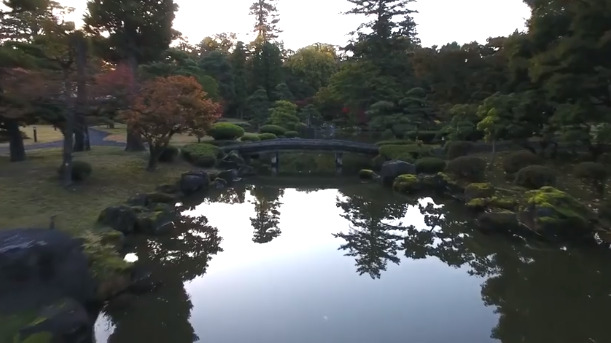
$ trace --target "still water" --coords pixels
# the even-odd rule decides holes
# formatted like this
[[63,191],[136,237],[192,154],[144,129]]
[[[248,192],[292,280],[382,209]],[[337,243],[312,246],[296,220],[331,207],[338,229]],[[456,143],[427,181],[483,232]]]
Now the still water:
[[97,343],[202,342],[221,343],[248,342],[259,343],[456,343],[505,342],[549,343],[611,342],[608,320],[611,314],[611,263],[607,252],[553,246],[501,236],[480,234],[471,223],[471,215],[452,202],[435,204],[431,198],[415,199],[401,196],[375,185],[348,184],[324,189],[275,181],[271,184],[240,186],[192,205],[187,205],[177,235],[138,242],[127,256],[150,270],[164,284],[153,293],[122,298],[110,303],[98,318],[95,329]]

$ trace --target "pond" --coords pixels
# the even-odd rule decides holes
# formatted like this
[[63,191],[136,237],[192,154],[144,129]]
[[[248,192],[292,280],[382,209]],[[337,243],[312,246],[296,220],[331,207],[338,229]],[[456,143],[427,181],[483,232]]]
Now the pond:
[[611,314],[611,265],[608,251],[553,245],[497,235],[486,235],[474,229],[471,214],[456,204],[428,198],[408,198],[376,185],[346,183],[337,186],[337,181],[274,179],[235,187],[186,208],[175,236],[141,239],[126,256],[149,270],[163,284],[152,293],[121,297],[110,303],[100,314],[95,326],[97,343],[181,342],[352,343],[382,343],[511,342],[544,343],[611,342],[608,320]]

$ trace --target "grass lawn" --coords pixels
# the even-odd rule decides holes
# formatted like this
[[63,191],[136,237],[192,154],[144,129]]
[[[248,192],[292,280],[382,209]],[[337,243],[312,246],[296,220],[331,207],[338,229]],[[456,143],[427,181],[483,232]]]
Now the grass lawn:
[[[33,125],[31,126],[22,127],[21,130],[26,134],[28,138],[24,140],[24,145],[28,145],[42,143],[54,142],[63,140],[63,135],[59,129],[55,130],[52,125]],[[33,128],[36,127],[37,135],[37,142],[34,142]],[[8,147],[10,143],[6,142],[4,143],[0,143],[0,147]]]
[[156,172],[145,172],[147,153],[126,153],[119,147],[94,147],[92,151],[73,154],[75,159],[90,162],[93,168],[92,177],[68,190],[62,188],[59,183],[57,169],[61,161],[61,149],[34,150],[28,153],[28,160],[23,162],[9,163],[8,157],[0,156],[0,192],[2,200],[0,204],[0,229],[24,227],[48,227],[51,215],[56,215],[56,226],[60,229],[75,233],[92,227],[101,211],[107,206],[124,201],[139,192],[151,192],[160,184],[175,182],[181,173],[192,168],[181,160],[171,164],[161,164]]
[[[108,141],[122,142],[126,142],[126,125],[117,123],[114,128],[109,128],[105,125],[92,127],[101,131],[108,132],[110,135],[104,138]],[[197,137],[184,134],[177,134],[172,137],[171,144],[177,146],[182,146],[193,143],[197,143]],[[202,141],[212,140],[212,137],[206,136],[202,138]]]

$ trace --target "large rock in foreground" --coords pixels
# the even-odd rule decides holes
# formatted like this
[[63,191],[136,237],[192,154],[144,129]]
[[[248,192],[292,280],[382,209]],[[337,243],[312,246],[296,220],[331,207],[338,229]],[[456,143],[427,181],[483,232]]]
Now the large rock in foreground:
[[181,178],[179,182],[179,188],[181,192],[185,195],[190,195],[200,191],[206,190],[209,187],[210,181],[209,175],[204,171],[193,171],[182,174]]
[[383,183],[387,185],[392,185],[393,181],[400,175],[416,175],[416,169],[415,165],[407,162],[396,160],[391,161],[387,161],[382,164],[381,170],[379,174],[381,178]]
[[44,229],[16,229],[12,230],[0,231],[0,313],[11,313],[25,309],[35,308],[62,298],[69,297],[82,304],[95,298],[96,285],[90,274],[88,260],[82,249],[81,242],[60,231]]

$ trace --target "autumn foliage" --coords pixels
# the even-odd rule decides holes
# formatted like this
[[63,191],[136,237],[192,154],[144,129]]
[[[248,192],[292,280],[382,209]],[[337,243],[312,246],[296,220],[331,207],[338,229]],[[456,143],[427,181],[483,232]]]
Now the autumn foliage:
[[184,76],[169,76],[156,78],[145,82],[134,99],[129,110],[123,111],[126,123],[142,136],[149,145],[150,150],[149,169],[154,169],[159,156],[168,145],[173,135],[180,133],[192,133],[196,134],[208,130],[211,126],[222,114],[222,107],[218,104],[207,98],[207,95],[195,78]]

